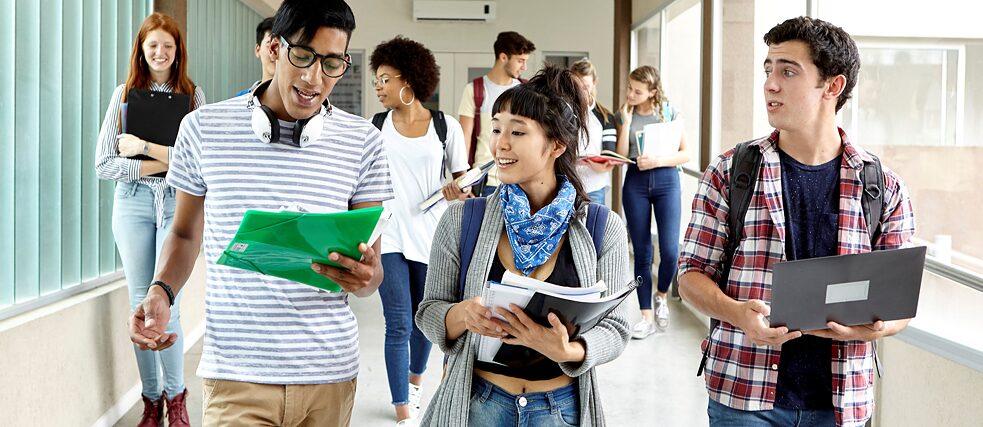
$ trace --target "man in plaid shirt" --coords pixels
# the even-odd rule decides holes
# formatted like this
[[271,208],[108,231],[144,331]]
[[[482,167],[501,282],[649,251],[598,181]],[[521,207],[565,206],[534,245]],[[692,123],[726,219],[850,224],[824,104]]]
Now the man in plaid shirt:
[[[764,87],[769,123],[776,129],[770,136],[753,141],[748,148],[762,151],[762,165],[746,216],[742,236],[730,236],[728,225],[730,173],[734,150],[724,153],[707,168],[692,205],[693,212],[679,260],[679,293],[701,311],[721,322],[702,344],[709,356],[704,373],[710,399],[708,409],[711,426],[778,425],[864,425],[873,412],[874,340],[897,334],[909,321],[879,321],[872,324],[849,327],[830,322],[827,330],[799,331],[768,327],[773,264],[787,260],[892,249],[911,245],[915,225],[909,193],[898,175],[885,168],[881,234],[872,248],[861,203],[863,190],[860,176],[864,163],[873,159],[836,126],[835,115],[850,96],[859,72],[859,54],[853,39],[840,28],[819,20],[803,17],[791,19],[771,29],[763,38],[769,49],[763,68],[767,77]],[[724,248],[730,238],[741,238],[724,290],[719,287]]]

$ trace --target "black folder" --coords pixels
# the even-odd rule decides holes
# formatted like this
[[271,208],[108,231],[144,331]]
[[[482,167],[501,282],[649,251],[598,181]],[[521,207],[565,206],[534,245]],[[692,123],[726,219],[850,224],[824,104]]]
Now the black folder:
[[[582,301],[536,292],[524,309],[524,313],[537,323],[547,327],[551,326],[547,317],[549,313],[554,313],[571,333],[571,340],[580,336],[594,327],[631,294],[637,286],[637,279],[614,295],[604,298],[599,301]],[[532,365],[545,357],[539,353],[527,347],[507,344],[503,343],[493,360],[510,367],[524,367]]]
[[[191,97],[187,94],[151,91],[140,89],[130,89],[127,96],[123,133],[131,134],[151,143],[173,147],[175,143],[181,120],[191,111]],[[154,160],[148,156],[138,155],[132,159],[143,160]],[[166,171],[155,175],[161,177],[166,176]]]

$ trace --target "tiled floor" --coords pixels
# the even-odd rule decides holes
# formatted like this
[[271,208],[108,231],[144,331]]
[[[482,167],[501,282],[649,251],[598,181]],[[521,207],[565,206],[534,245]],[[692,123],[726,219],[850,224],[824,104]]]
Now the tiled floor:
[[[706,327],[676,301],[671,301],[672,323],[667,332],[654,335],[644,340],[631,342],[620,358],[598,368],[602,403],[609,426],[694,426],[707,424],[706,397],[702,379],[694,376],[700,357],[699,345]],[[360,323],[361,349],[361,368],[351,426],[394,426],[394,415],[390,401],[384,362],[383,347],[384,322],[379,298],[375,295],[367,299],[351,298],[352,306]],[[201,380],[194,375],[202,348],[200,341],[186,356],[186,379],[189,392],[188,404],[193,425],[199,425],[201,418]],[[428,402],[439,382],[441,370],[441,354],[436,349],[431,353],[428,373],[425,377],[423,403]],[[142,404],[137,404],[116,426],[135,426],[142,411]],[[637,300],[629,298],[632,313],[637,313]]]

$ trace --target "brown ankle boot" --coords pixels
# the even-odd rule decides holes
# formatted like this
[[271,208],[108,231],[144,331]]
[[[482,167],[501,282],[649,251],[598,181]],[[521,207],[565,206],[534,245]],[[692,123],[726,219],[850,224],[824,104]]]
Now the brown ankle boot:
[[141,419],[137,427],[160,427],[163,421],[163,398],[156,401],[151,400],[146,396],[141,395],[144,405],[144,411]]
[[164,396],[164,401],[166,402],[167,410],[168,427],[190,427],[189,418],[186,406],[187,388],[182,392],[170,400],[167,396],[165,391]]

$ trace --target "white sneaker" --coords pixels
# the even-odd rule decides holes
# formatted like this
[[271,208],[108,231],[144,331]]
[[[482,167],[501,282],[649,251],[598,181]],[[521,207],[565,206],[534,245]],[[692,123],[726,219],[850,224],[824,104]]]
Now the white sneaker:
[[643,319],[636,323],[633,329],[632,336],[633,339],[643,339],[651,335],[656,332],[656,326],[654,323],[643,318]]
[[669,311],[668,303],[665,298],[659,297],[655,297],[655,322],[658,328],[663,331],[667,330],[670,322]]
[[415,416],[411,418],[405,419],[397,422],[395,427],[418,427],[418,423]]
[[409,402],[411,414],[412,418],[417,418],[421,409],[420,403],[422,396],[422,386],[415,385],[409,382]]

